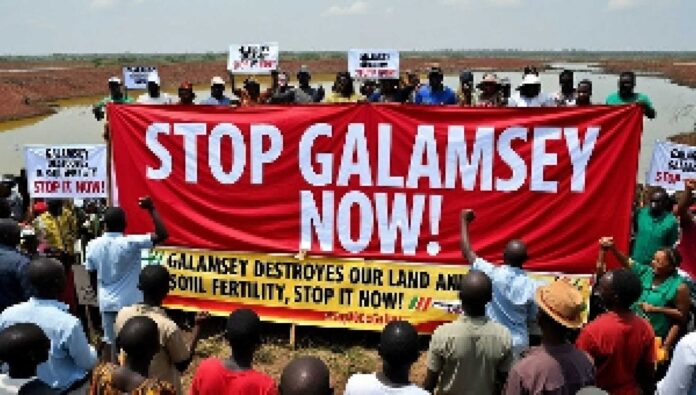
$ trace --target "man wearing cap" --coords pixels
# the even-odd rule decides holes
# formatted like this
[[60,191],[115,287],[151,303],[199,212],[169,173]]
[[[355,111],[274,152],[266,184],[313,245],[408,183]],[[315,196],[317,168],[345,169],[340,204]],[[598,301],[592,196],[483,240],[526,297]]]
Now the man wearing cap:
[[194,105],[195,94],[193,91],[193,87],[192,83],[188,81],[183,81],[178,89],[178,94],[179,100],[178,105]]
[[200,102],[201,105],[207,105],[228,106],[232,104],[232,100],[224,94],[225,90],[225,82],[223,78],[219,76],[214,76],[211,80],[210,84],[211,96],[208,98]]
[[621,72],[618,83],[618,91],[609,95],[606,99],[606,105],[620,105],[636,103],[642,106],[644,115],[649,119],[654,119],[656,116],[656,112],[650,98],[644,94],[635,92],[636,80],[635,73],[631,72],[631,71]]
[[595,384],[595,371],[593,363],[586,354],[567,341],[571,330],[580,328],[583,324],[582,313],[585,307],[581,293],[565,279],[559,279],[548,285],[539,287],[536,292],[535,299],[539,309],[537,320],[542,332],[542,345],[529,350],[525,357],[514,365],[508,376],[505,393],[510,395],[525,394],[576,394],[581,388]]
[[496,74],[492,73],[486,73],[481,81],[477,86],[480,92],[477,101],[476,106],[483,107],[498,107],[502,106],[502,98],[498,81]]
[[460,106],[474,106],[474,97],[473,93],[474,89],[474,74],[470,71],[466,70],[461,72],[459,76],[460,83],[460,87],[457,96],[458,102]]
[[158,105],[164,105],[173,104],[174,102],[171,96],[166,93],[160,91],[160,79],[157,73],[149,73],[147,81],[147,92],[143,94],[138,97],[136,102],[139,104]]
[[518,91],[509,98],[508,103],[508,107],[552,107],[556,106],[555,100],[541,91],[541,81],[537,74],[531,73],[525,75],[521,84],[517,89]]
[[92,110],[95,117],[98,121],[104,119],[104,107],[109,103],[131,103],[134,101],[122,92],[122,82],[118,77],[114,76],[108,79],[108,86],[110,94],[109,96],[104,98],[100,101],[94,105]]
[[456,94],[448,87],[443,85],[443,81],[444,77],[442,69],[437,66],[433,66],[428,73],[429,85],[422,86],[415,94],[415,104],[432,105],[453,105],[457,103]]

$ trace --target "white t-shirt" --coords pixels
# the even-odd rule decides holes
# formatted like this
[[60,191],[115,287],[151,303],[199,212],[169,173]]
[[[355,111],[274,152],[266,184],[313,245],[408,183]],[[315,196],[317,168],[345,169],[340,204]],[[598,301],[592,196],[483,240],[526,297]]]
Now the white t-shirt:
[[536,96],[531,98],[521,96],[518,92],[511,96],[508,100],[508,107],[555,107],[556,103],[554,99],[550,96],[544,93],[543,92]]
[[376,373],[370,374],[355,374],[350,377],[346,385],[344,395],[381,395],[385,394],[394,395],[429,395],[429,393],[423,389],[413,384],[401,387],[390,387],[384,384],[376,377]]
[[35,377],[16,379],[10,378],[9,374],[0,374],[0,395],[16,395],[25,383],[38,379]]
[[155,98],[151,97],[148,93],[141,94],[136,101],[138,104],[161,105],[175,104],[173,99],[168,93],[161,92],[159,97]]

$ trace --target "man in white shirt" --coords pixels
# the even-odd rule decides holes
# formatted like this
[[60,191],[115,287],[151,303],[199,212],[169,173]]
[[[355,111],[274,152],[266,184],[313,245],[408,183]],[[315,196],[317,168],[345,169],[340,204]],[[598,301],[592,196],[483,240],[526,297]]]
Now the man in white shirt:
[[418,339],[418,333],[411,324],[405,321],[391,321],[382,332],[379,347],[379,354],[383,361],[383,371],[370,374],[355,374],[350,377],[346,385],[345,395],[380,395],[384,394],[397,395],[428,395],[429,393],[410,382],[409,377],[411,366],[419,358]]
[[551,97],[541,91],[541,80],[536,74],[531,73],[524,76],[523,80],[516,93],[511,96],[508,101],[508,107],[552,107],[556,106],[555,100]]
[[143,94],[138,97],[136,101],[138,104],[159,105],[166,105],[174,103],[174,99],[169,95],[160,91],[160,79],[157,73],[150,73],[148,77],[147,84],[147,88],[148,92]]
[[657,393],[661,395],[674,394],[696,394],[696,332],[691,332],[680,340],[676,345],[671,363],[665,377],[657,384]]

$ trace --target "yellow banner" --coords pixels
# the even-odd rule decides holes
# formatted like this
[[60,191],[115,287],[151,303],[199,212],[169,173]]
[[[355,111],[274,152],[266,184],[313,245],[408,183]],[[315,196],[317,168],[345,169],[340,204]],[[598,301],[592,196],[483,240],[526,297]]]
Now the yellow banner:
[[[399,319],[411,322],[420,332],[429,333],[442,323],[455,319],[459,311],[458,289],[461,277],[468,271],[468,266],[459,266],[345,259],[326,257],[300,257],[284,255],[209,251],[172,248],[159,248],[150,252],[147,258],[148,264],[163,264],[170,272],[170,295],[167,301],[168,306],[191,310],[207,310],[214,314],[225,315],[237,308],[248,307],[255,309],[263,318],[271,321],[330,327],[342,327],[371,330],[382,330],[386,322]],[[589,276],[568,276],[588,300],[590,291]],[[556,275],[535,273],[531,275],[551,282]]]

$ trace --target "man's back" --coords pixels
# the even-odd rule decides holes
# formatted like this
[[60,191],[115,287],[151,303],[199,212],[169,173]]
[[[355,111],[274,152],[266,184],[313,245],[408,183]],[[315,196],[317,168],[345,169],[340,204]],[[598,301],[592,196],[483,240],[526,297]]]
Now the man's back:
[[484,317],[477,317],[473,318],[462,315],[459,319],[451,323],[445,324],[437,328],[432,337],[428,354],[428,370],[441,373],[438,386],[439,394],[489,394],[494,392],[496,379],[500,372],[508,372],[512,359],[512,340],[509,331],[501,325],[491,321]]
[[355,374],[351,376],[346,384],[345,395],[428,395],[429,393],[421,388],[413,384],[397,387],[388,386],[380,381],[376,374]]
[[221,360],[214,358],[210,358],[201,362],[194,376],[191,386],[191,395],[275,395],[278,393],[275,383],[271,377],[252,369],[247,370],[235,371],[230,370],[225,367]]
[[30,287],[26,273],[27,268],[30,260],[14,249],[0,244],[0,312],[10,306],[27,300],[30,293]]
[[577,347],[586,352],[593,358],[597,371],[597,386],[614,394],[633,393],[639,388],[636,380],[638,367],[640,363],[647,364],[654,363],[655,359],[654,342],[654,333],[649,323],[643,319],[631,313],[620,316],[612,311],[601,315],[582,330],[576,342]]

